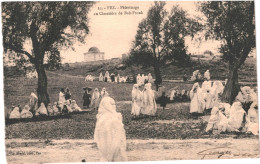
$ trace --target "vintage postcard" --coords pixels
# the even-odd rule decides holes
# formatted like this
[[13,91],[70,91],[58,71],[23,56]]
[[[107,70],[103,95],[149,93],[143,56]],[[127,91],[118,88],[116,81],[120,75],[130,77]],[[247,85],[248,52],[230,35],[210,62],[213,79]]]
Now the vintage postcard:
[[45,163],[98,162],[153,161],[259,158],[259,125],[256,52],[255,1],[92,1],[33,1],[27,2],[19,1],[7,2],[1,2],[1,14],[4,81],[5,147],[7,163]]

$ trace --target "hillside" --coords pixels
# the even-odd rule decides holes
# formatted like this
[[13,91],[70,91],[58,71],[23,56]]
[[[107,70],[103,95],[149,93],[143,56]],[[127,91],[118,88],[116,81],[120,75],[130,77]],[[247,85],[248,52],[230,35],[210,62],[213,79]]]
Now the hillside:
[[[54,72],[62,74],[67,74],[77,76],[79,75],[84,77],[88,75],[99,76],[100,72],[105,73],[105,71],[109,71],[111,73],[119,74],[123,76],[137,75],[138,73],[145,74],[152,73],[153,77],[155,77],[153,72],[153,68],[151,67],[133,66],[127,67],[124,69],[118,69],[117,67],[122,63],[120,59],[116,59],[112,60],[109,60],[93,62],[83,63],[75,63],[69,64],[70,66],[69,70],[59,70]],[[220,60],[211,61],[205,60],[201,60],[199,64],[195,59],[190,67],[179,67],[175,65],[171,64],[166,64],[161,67],[161,73],[164,80],[173,80],[182,79],[182,77],[185,73],[189,76],[191,76],[193,71],[199,69],[203,74],[208,68],[210,71],[212,79],[225,80],[228,76],[228,65]],[[248,58],[243,66],[239,69],[239,80],[247,82],[256,82],[257,78],[256,67],[256,59],[252,58]]]

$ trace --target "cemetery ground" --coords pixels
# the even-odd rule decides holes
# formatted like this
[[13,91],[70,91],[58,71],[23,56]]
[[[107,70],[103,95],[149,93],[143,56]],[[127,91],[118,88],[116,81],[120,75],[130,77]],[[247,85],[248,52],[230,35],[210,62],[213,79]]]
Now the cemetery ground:
[[[155,117],[144,117],[133,120],[131,114],[131,92],[133,84],[123,83],[119,84],[100,82],[96,81],[92,82],[85,82],[84,77],[59,74],[51,72],[47,72],[48,80],[48,91],[51,102],[58,101],[58,94],[61,87],[69,87],[72,94],[72,99],[76,100],[78,105],[82,108],[83,98],[83,87],[100,88],[105,87],[112,98],[114,98],[117,104],[117,111],[122,114],[126,132],[127,142],[127,154],[129,161],[148,160],[200,159],[218,158],[254,158],[259,156],[258,151],[258,136],[242,133],[214,134],[209,134],[205,133],[208,115],[195,119],[192,118],[189,113],[189,102],[167,104],[167,109],[159,108]],[[21,122],[6,124],[5,131],[7,160],[12,163],[21,161],[40,162],[80,162],[83,158],[87,161],[99,161],[99,157],[97,149],[93,139],[97,111],[89,111],[83,113],[69,115],[66,117],[44,120]],[[21,76],[16,77],[8,77],[4,79],[4,95],[6,108],[10,109],[12,105],[19,105],[23,106],[29,103],[29,96],[32,91],[37,88],[37,79],[27,79]],[[171,88],[190,90],[193,84],[192,82],[178,82],[176,83],[164,83],[167,92]]]

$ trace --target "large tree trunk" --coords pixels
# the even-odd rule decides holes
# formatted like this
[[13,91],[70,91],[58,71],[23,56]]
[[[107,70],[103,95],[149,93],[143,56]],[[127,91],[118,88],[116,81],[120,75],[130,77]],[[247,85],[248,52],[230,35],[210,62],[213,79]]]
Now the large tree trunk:
[[222,102],[228,102],[226,103],[232,104],[235,99],[235,98],[240,90],[240,87],[238,81],[238,72],[237,74],[238,69],[236,68],[234,69],[230,69],[229,73],[229,77],[226,85],[224,89],[224,91],[221,98]]
[[38,86],[37,90],[38,98],[38,103],[40,107],[40,103],[42,103],[43,102],[47,108],[48,103],[50,102],[49,100],[49,96],[47,92],[47,78],[44,67],[43,63],[39,63],[41,64],[35,64],[35,66],[38,76]]
[[162,80],[160,70],[160,65],[158,60],[156,59],[154,59],[154,67],[155,79],[156,91],[158,91],[159,86],[162,82]]

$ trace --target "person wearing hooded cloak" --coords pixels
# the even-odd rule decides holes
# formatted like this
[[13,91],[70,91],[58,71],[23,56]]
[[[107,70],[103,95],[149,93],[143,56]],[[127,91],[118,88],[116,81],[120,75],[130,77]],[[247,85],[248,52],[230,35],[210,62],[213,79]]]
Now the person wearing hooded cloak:
[[106,71],[104,77],[105,78],[104,81],[107,82],[109,81],[110,77],[109,73],[110,72]]
[[19,107],[15,107],[12,111],[9,116],[9,119],[20,119],[21,115]]
[[48,116],[48,113],[46,108],[44,104],[45,103],[41,103],[40,107],[38,108],[35,114],[36,116],[40,116],[40,115],[44,116]]
[[137,83],[140,87],[142,85],[142,81],[141,83],[142,78],[139,73],[136,78]]
[[61,89],[59,93],[59,102],[63,104],[64,104],[66,100],[65,97],[65,93],[64,88],[61,88]]
[[38,108],[38,98],[35,94],[35,93],[32,92],[30,96],[29,107],[30,105],[30,111],[32,114],[36,114],[35,113]]
[[102,72],[101,72],[99,76],[99,80],[100,82],[104,81],[104,78]]
[[208,69],[204,74],[204,79],[206,80],[210,80],[210,73]]
[[[230,116],[228,120],[228,124],[234,129],[236,130],[234,131],[238,131],[243,127],[243,122],[245,121],[244,119],[246,115],[246,113],[244,109],[242,108],[242,104],[239,102],[234,102],[231,107],[230,112]],[[226,129],[229,131],[233,131],[235,130],[230,129]]]
[[248,109],[248,114],[246,119],[247,121],[247,125],[246,123],[247,128],[247,132],[250,132],[254,134],[254,135],[258,135],[259,133],[259,126],[258,111],[258,106],[257,102],[253,102],[251,105],[249,111]]
[[140,91],[138,87],[139,87],[138,84],[134,84],[132,91],[132,107],[131,114],[135,117],[140,115],[141,105],[142,107],[142,92]]
[[111,97],[107,96],[101,100],[97,116],[96,115],[97,120],[95,128],[94,137],[94,141],[96,142],[99,153],[101,157],[100,161],[107,162],[127,161],[126,150],[126,137],[125,132],[124,125],[122,121],[122,116],[120,113],[116,112],[116,105],[115,101]]
[[153,79],[151,73],[149,73],[148,76],[148,83],[152,83],[151,84],[153,83]]
[[23,118],[32,118],[33,116],[34,115],[30,112],[30,108],[29,105],[25,105],[25,106],[21,112],[21,113],[20,117]]
[[92,95],[91,102],[91,106],[94,110],[98,110],[98,108],[100,101],[100,94],[98,88],[95,88],[93,94]]
[[211,111],[211,116],[210,116],[208,124],[205,131],[207,132],[211,131],[218,130],[218,125],[220,120],[218,119],[220,119],[219,116],[219,112],[220,112],[218,108],[219,107],[213,107],[213,109]]
[[144,89],[142,95],[143,95],[142,98],[143,96],[142,100],[143,98],[141,113],[145,115],[149,115],[154,116],[156,113],[157,109],[157,105],[155,100],[155,96],[154,92],[151,87],[151,83],[147,83],[146,85],[145,83]]
[[190,92],[191,103],[190,104],[190,113],[193,114],[202,114],[204,111],[204,107],[205,105],[203,97],[204,97],[199,86],[199,83],[195,83],[193,86],[191,91]]
[[71,107],[71,109],[75,112],[81,112],[82,110],[77,104],[75,100],[72,100]]

